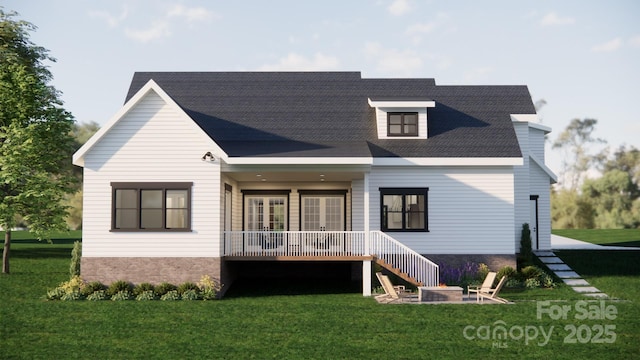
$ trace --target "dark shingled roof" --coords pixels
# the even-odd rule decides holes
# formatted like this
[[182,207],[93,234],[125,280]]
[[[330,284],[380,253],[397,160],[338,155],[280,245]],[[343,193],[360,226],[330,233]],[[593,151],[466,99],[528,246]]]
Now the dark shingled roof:
[[[359,72],[139,72],[134,74],[127,100],[152,79],[231,157],[370,157],[521,157],[520,151],[510,114],[534,114],[535,110],[527,86],[438,86],[433,79],[363,79]],[[428,108],[428,139],[377,139],[375,110],[368,105],[368,99],[429,99],[435,102],[435,108]]]

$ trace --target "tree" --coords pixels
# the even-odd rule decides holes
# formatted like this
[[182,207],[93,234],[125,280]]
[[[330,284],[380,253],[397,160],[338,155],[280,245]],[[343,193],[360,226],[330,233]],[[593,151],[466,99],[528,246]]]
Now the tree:
[[628,149],[625,145],[619,147],[617,151],[614,152],[612,159],[605,161],[602,167],[602,172],[605,173],[612,170],[620,170],[628,173],[633,182],[636,186],[640,185],[640,150],[631,145]]
[[[75,188],[73,193],[66,196],[65,205],[69,207],[69,211],[66,220],[68,227],[75,230],[81,229],[82,225],[83,193],[81,186],[82,182],[82,168],[74,165],[74,176],[76,177],[78,186]],[[84,143],[100,129],[100,125],[97,123],[92,121],[87,123],[75,123],[72,130],[72,134],[74,141],[73,152],[77,151]]]
[[568,177],[570,189],[576,190],[586,175],[587,171],[601,159],[600,155],[595,156],[590,153],[590,145],[599,144],[604,144],[607,142],[602,139],[591,137],[597,123],[596,119],[573,119],[567,127],[558,137],[552,146],[555,149],[561,149],[565,151],[560,178],[566,182]]
[[551,196],[551,212],[552,228],[557,229],[589,229],[594,227],[594,219],[595,215],[593,207],[588,198],[578,193],[578,190],[564,188],[552,189]]
[[21,216],[38,239],[46,239],[52,230],[65,230],[66,207],[62,202],[64,195],[72,190],[75,181],[71,171],[70,155],[73,148],[73,140],[70,134],[73,124],[73,119],[70,113],[64,110],[57,90],[48,83],[52,80],[52,75],[44,63],[56,60],[48,55],[48,50],[33,44],[29,38],[29,33],[37,28],[30,23],[22,20],[14,20],[18,13],[13,12],[5,13],[0,7],[0,225],[5,231],[2,273],[10,273],[9,261],[11,240],[11,229],[15,226],[17,217]]
[[607,172],[597,179],[587,179],[583,186],[583,195],[592,202],[596,214],[595,221],[596,228],[637,228],[640,224],[640,214],[633,212],[634,202],[637,198],[637,187],[632,181],[630,176],[627,172],[616,169]]

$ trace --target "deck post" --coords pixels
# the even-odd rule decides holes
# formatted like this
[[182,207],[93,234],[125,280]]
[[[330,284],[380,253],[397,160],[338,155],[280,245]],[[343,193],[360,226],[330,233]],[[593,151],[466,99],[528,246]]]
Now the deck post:
[[370,260],[367,260],[363,261],[363,271],[362,275],[363,289],[363,296],[371,296],[372,294],[372,261]]

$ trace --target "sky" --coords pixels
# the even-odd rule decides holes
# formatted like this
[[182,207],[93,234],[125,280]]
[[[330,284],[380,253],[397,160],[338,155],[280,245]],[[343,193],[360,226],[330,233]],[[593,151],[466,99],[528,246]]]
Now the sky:
[[[594,135],[606,140],[613,150],[623,144],[640,147],[640,123],[636,107],[640,102],[640,1],[593,1],[587,0],[545,1],[436,1],[428,0],[320,1],[280,0],[258,1],[130,0],[2,0],[4,11],[17,11],[20,19],[31,22],[39,28],[30,35],[33,42],[48,49],[57,62],[49,64],[54,78],[52,84],[63,93],[64,106],[80,122],[106,123],[122,106],[133,74],[137,71],[360,71],[365,78],[435,78],[438,85],[527,85],[534,100],[547,102],[539,111],[540,122],[552,128],[549,145],[572,119],[593,118],[599,120]],[[551,169],[558,173],[563,154],[548,147],[546,160]]]

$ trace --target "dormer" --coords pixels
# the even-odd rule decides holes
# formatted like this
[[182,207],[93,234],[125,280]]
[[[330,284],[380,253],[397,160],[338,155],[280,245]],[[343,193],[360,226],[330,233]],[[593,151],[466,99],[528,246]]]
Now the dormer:
[[376,109],[376,116],[378,139],[427,139],[428,135],[427,130],[427,108],[435,107],[435,101],[422,98],[369,98],[368,102],[370,106]]

